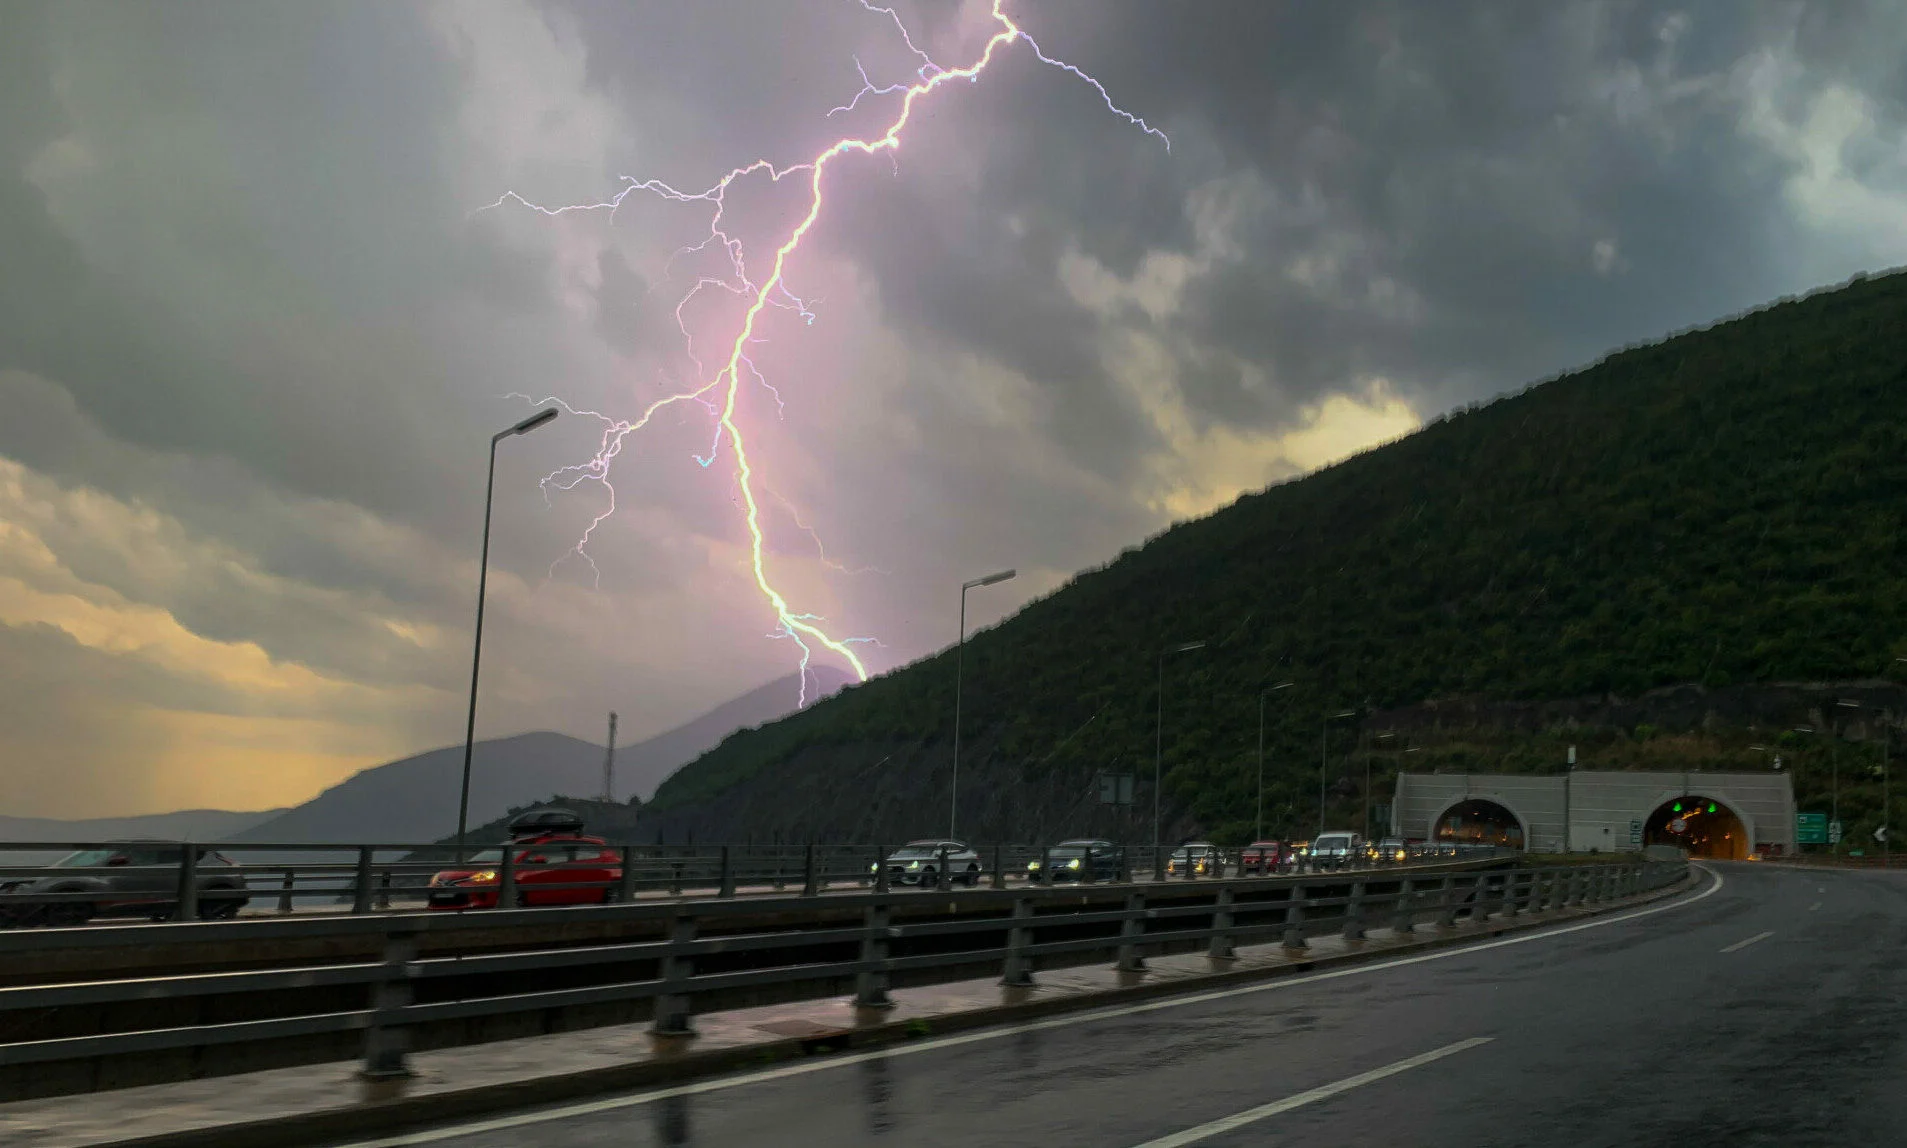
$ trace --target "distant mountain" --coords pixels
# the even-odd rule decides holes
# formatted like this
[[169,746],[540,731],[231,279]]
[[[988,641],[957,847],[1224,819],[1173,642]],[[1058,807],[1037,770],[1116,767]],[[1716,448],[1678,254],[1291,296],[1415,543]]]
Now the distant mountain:
[[272,819],[285,812],[282,808],[255,812],[235,812],[215,810],[190,810],[130,817],[71,820],[36,818],[0,817],[0,840],[27,842],[85,842],[140,838],[211,841],[225,838]]
[[[464,747],[456,744],[362,771],[305,803],[226,834],[222,839],[240,843],[293,843],[322,842],[408,844],[434,841],[455,833]],[[596,794],[601,788],[604,746],[553,732],[535,732],[477,743],[473,749],[469,825],[478,826],[556,793]],[[797,708],[800,680],[791,674],[734,699],[677,728],[617,750],[615,776],[616,795],[648,795],[668,775],[737,730],[771,721]],[[816,672],[823,695],[837,690],[847,679],[839,672],[825,669]]]

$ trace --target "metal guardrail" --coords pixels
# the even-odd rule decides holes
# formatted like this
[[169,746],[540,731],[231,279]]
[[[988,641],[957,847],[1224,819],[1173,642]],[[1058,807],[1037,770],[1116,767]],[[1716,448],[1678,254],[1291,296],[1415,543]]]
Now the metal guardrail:
[[[605,846],[614,859],[601,863],[525,860],[537,847],[473,846],[497,855],[495,861],[459,863],[454,846],[231,843],[118,842],[0,843],[0,860],[10,854],[129,850],[176,857],[164,863],[61,867],[0,865],[0,925],[81,925],[103,916],[179,921],[317,912],[358,914],[426,908],[434,874],[460,868],[498,870],[494,891],[501,906],[534,907],[537,902],[625,903],[644,898],[779,893],[806,895],[846,888],[883,888],[912,879],[879,865],[896,847],[876,845],[734,846]],[[1055,872],[1051,846],[1003,844],[981,847],[972,861],[946,856],[924,867],[932,876],[925,888],[1043,883]],[[1214,880],[1238,869],[1239,849],[1220,850],[1222,865],[1217,873],[1166,871],[1175,846],[1115,846],[1113,869],[1091,865],[1057,872],[1056,881]],[[1408,846],[1406,858],[1368,854],[1287,861],[1265,875],[1323,872],[1510,854],[1491,847],[1432,843]],[[560,881],[544,875],[567,872],[601,874]],[[49,889],[37,892],[9,887],[37,882]],[[235,864],[211,863],[206,854],[229,856]]]
[[[1451,929],[1460,915],[1478,921],[1603,902],[1663,887],[1685,876],[1685,862],[1643,862],[1534,868],[1207,880],[1211,901],[1147,904],[1158,886],[1126,885],[1119,908],[1081,907],[1078,892],[1039,887],[978,891],[974,904],[994,911],[986,916],[896,924],[891,917],[900,893],[877,891],[798,903],[858,911],[861,924],[701,937],[702,927],[789,903],[778,899],[718,899],[546,910],[534,919],[553,924],[639,917],[667,924],[661,940],[419,959],[421,936],[529,922],[524,912],[284,919],[252,925],[213,923],[163,929],[95,928],[80,933],[16,932],[0,936],[0,958],[78,939],[100,944],[176,944],[233,939],[369,935],[382,940],[384,959],[302,967],[0,988],[0,1015],[18,1016],[67,1009],[278,993],[297,1004],[293,991],[325,986],[364,986],[366,1007],[0,1043],[0,1065],[35,1065],[361,1031],[366,1077],[405,1076],[410,1034],[418,1025],[615,1002],[652,1001],[652,1031],[662,1035],[689,1035],[698,999],[737,989],[806,987],[820,995],[851,978],[860,1009],[889,1008],[890,978],[897,973],[997,966],[1006,985],[1030,985],[1040,961],[1064,965],[1111,952],[1120,970],[1141,970],[1148,953],[1200,943],[1215,960],[1233,959],[1236,944],[1274,940],[1299,953],[1309,937],[1332,931],[1357,940],[1375,922],[1406,933],[1424,924]],[[534,973],[543,984],[558,970],[603,970],[608,983],[418,1001],[420,987],[484,983],[494,973]],[[896,941],[933,937],[942,950],[890,956]],[[803,959],[826,945],[856,947],[851,959]],[[728,968],[698,971],[697,962],[713,956]],[[616,980],[640,968],[653,974]]]

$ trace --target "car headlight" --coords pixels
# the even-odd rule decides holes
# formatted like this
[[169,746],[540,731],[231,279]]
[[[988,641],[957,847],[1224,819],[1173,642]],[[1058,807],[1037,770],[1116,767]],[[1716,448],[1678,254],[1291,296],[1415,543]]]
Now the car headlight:
[[466,877],[464,881],[471,884],[492,883],[497,880],[497,872],[493,870],[486,870],[473,873]]
[[910,870],[920,869],[921,865],[921,862],[917,860],[908,862],[906,868]]
[[1068,861],[1066,868],[1075,870],[1081,868],[1081,861],[1076,858]]
[[880,863],[877,862],[870,865],[870,873],[878,873],[880,869]]

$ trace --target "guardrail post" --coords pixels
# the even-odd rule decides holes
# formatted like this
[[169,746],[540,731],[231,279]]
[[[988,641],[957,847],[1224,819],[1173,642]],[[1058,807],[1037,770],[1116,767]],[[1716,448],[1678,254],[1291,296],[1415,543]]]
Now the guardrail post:
[[1152,849],[1152,871],[1151,876],[1153,881],[1161,881],[1165,879],[1164,867],[1164,854],[1163,847],[1155,844]]
[[362,846],[358,852],[356,873],[353,889],[354,896],[352,913],[357,914],[365,914],[371,911],[373,851],[370,846]]
[[804,868],[802,895],[807,896],[816,896],[819,891],[817,869],[817,850],[815,845],[811,843],[805,847]]
[[889,975],[880,965],[888,958],[890,908],[885,902],[870,904],[865,913],[865,932],[862,943],[861,955],[863,967],[857,975],[855,1007],[865,1009],[885,1009],[894,1007],[894,1002],[889,995]]
[[499,870],[499,878],[497,898],[495,907],[499,909],[515,908],[517,900],[517,852],[513,842],[506,842],[503,848]]
[[174,920],[187,921],[196,919],[198,915],[197,846],[187,843],[182,847]]
[[[663,983],[663,992],[656,996],[651,1032],[663,1036],[687,1036],[695,1033],[691,1018],[692,1008],[686,985],[692,974],[693,958],[688,954],[671,951],[660,959],[660,979]],[[696,935],[696,920],[683,912],[673,917],[669,937],[672,945],[679,946],[692,942]]]
[[1235,960],[1236,954],[1230,933],[1233,923],[1234,890],[1229,886],[1222,886],[1218,892],[1213,919],[1214,932],[1208,947],[1208,957],[1214,960]]
[[1039,881],[1050,886],[1056,886],[1056,882],[1053,876],[1051,868],[1052,864],[1051,846],[1042,846],[1039,872]]
[[1496,876],[1489,873],[1480,873],[1475,877],[1473,899],[1472,920],[1477,923],[1486,922],[1492,914],[1496,893]]
[[371,1019],[365,1033],[363,1066],[359,1076],[369,1082],[391,1082],[414,1075],[407,1063],[409,1032],[403,1020],[403,1011],[411,1002],[412,993],[410,979],[418,949],[417,932],[414,926],[397,924],[386,931],[385,952],[379,980],[372,985]]
[[1415,929],[1413,918],[1413,894],[1414,878],[1404,876],[1400,881],[1398,891],[1394,905],[1392,932],[1398,935],[1411,934]]
[[1289,889],[1282,941],[1282,947],[1288,952],[1301,952],[1309,947],[1303,932],[1306,905],[1304,886],[1295,882]]
[[670,879],[669,892],[671,896],[679,897],[682,893],[683,886],[682,882],[684,866],[684,862],[680,858],[670,861]]
[[1015,899],[1012,911],[1011,924],[1007,932],[1007,943],[1001,984],[1008,987],[1031,987],[1034,983],[1029,961],[1024,952],[1030,943],[1031,935],[1030,923],[1033,916],[1032,899],[1023,896]]
[[778,845],[775,850],[775,871],[773,883],[774,891],[779,892],[785,891],[786,883],[785,869],[786,865],[786,856]]
[[633,847],[626,845],[620,848],[620,870],[615,899],[620,903],[629,903],[635,899],[635,856]]
[[991,886],[996,889],[1006,888],[1006,876],[1004,864],[1004,850],[1002,845],[996,844],[993,851],[992,872],[990,878]]
[[1505,877],[1503,905],[1501,912],[1506,919],[1516,917],[1520,912],[1519,903],[1523,873],[1518,870],[1511,870]]
[[735,895],[735,876],[730,846],[724,844],[720,849],[720,884],[718,892],[718,897],[731,898]]
[[1342,931],[1343,938],[1347,941],[1359,941],[1365,939],[1365,928],[1363,918],[1363,904],[1366,888],[1365,880],[1360,879],[1353,882],[1346,908],[1345,922]]
[[1581,905],[1583,893],[1582,871],[1579,866],[1569,871],[1566,883],[1563,901],[1564,908]]
[[1439,929],[1455,929],[1458,907],[1455,897],[1455,884],[1453,876],[1447,875],[1442,878],[1439,891],[1439,914],[1436,924]]
[[278,913],[291,913],[293,906],[293,892],[295,884],[295,869],[286,869],[283,876],[278,904]]
[[380,875],[377,899],[377,909],[382,910],[389,910],[391,906],[392,875],[389,869],[385,869]]
[[876,873],[873,889],[880,894],[890,892],[891,884],[889,869],[887,862],[888,851],[884,845],[877,846]]
[[1120,942],[1117,952],[1116,969],[1126,972],[1138,972],[1145,968],[1144,958],[1139,954],[1138,945],[1145,932],[1145,894],[1136,891],[1128,894],[1125,904],[1125,916],[1121,923]]

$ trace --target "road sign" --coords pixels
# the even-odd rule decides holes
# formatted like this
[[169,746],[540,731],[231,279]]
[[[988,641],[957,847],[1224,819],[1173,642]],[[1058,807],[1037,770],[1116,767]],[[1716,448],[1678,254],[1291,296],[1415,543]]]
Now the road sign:
[[1874,840],[1878,843],[1885,843],[1888,839],[1888,828],[1884,825],[1875,830],[1873,834]]
[[1838,821],[1831,821],[1828,827],[1828,844],[1837,844],[1841,841],[1843,834],[1843,824]]
[[1111,774],[1103,773],[1098,776],[1099,786],[1099,800],[1101,804],[1129,806],[1133,804],[1133,776],[1129,774]]
[[1632,819],[1629,825],[1629,844],[1638,847],[1643,844],[1643,821],[1638,819]]
[[1828,844],[1828,832],[1827,815],[1823,813],[1797,813],[1796,818],[1796,839],[1798,844]]

